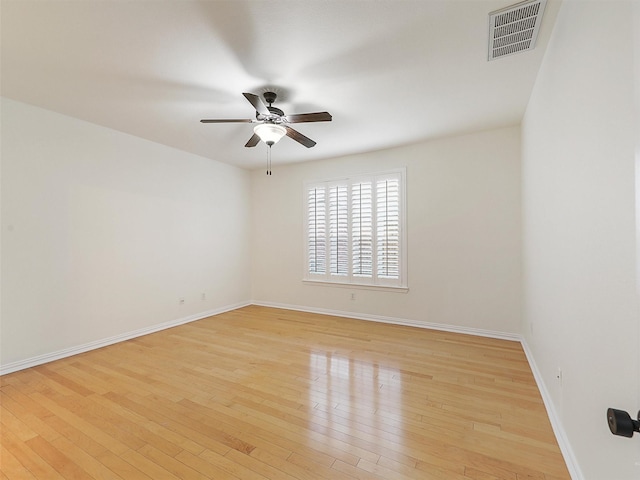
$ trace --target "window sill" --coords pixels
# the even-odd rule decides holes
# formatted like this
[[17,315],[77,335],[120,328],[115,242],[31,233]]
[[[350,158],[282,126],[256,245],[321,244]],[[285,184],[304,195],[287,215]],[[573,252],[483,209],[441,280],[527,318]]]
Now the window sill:
[[395,286],[362,284],[352,283],[331,282],[315,280],[307,280],[303,280],[303,284],[317,286],[336,287],[356,289],[367,290],[385,291],[397,293],[408,293],[409,289],[408,287]]

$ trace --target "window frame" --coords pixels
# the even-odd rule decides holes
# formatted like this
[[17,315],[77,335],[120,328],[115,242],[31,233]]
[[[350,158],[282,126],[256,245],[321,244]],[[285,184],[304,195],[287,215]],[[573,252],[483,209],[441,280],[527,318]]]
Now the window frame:
[[[303,282],[310,284],[355,287],[373,289],[408,291],[407,213],[406,189],[406,168],[398,168],[384,171],[325,180],[306,181],[303,185],[303,240],[304,244],[303,273]],[[372,200],[371,211],[371,216],[373,220],[371,227],[372,235],[372,277],[365,277],[358,275],[354,275],[353,234],[353,186],[371,181],[371,197],[377,196],[377,183],[385,179],[399,179],[399,193],[398,197],[399,209],[398,220],[400,224],[398,230],[399,237],[398,242],[399,251],[397,279],[382,278],[378,274],[377,261],[377,200]],[[330,273],[331,260],[330,249],[331,251],[329,226],[330,222],[329,213],[330,208],[329,189],[338,185],[347,185],[347,216],[348,234],[347,243],[348,247],[347,273],[339,275]],[[325,199],[324,209],[325,213],[324,221],[325,251],[325,273],[310,273],[310,249],[309,224],[310,217],[309,200],[309,191],[313,188],[323,188]]]

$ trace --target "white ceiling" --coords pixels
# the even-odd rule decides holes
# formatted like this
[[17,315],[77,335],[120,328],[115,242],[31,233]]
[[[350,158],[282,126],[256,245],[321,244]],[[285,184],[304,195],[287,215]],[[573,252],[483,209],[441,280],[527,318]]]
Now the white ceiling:
[[521,121],[560,3],[548,0],[536,50],[487,62],[488,13],[518,2],[514,0],[357,0],[220,0],[216,1],[152,0],[2,0],[1,7],[1,95],[247,169],[262,167],[266,160],[266,146],[243,147],[252,134],[252,124],[200,124],[200,118],[251,118],[256,114],[241,92],[261,93],[272,88],[280,95],[275,105],[289,114],[328,110],[333,116],[332,123],[296,124],[295,128],[318,143],[310,150],[286,137],[272,149],[274,166],[396,146],[436,137],[517,124]]

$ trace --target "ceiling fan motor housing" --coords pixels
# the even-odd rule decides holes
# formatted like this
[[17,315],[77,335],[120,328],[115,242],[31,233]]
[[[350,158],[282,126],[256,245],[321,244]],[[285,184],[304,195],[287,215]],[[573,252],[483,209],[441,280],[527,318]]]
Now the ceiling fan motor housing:
[[265,92],[263,95],[267,103],[270,104],[274,103],[277,97],[277,94],[273,92]]

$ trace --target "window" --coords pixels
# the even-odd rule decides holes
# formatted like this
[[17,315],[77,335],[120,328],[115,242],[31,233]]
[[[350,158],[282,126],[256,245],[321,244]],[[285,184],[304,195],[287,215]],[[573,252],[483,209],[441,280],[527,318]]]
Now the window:
[[309,183],[305,185],[306,205],[305,237],[306,243],[305,280],[337,283],[395,287],[406,287],[406,253],[404,229],[404,182],[404,170],[397,170],[392,172],[338,180]]

